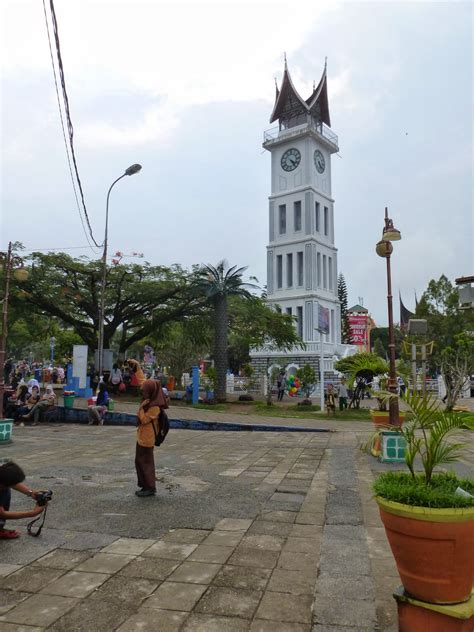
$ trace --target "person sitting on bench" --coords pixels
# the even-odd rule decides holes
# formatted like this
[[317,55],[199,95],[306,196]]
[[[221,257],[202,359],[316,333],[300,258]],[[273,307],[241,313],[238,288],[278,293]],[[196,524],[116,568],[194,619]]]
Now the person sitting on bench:
[[30,412],[22,417],[23,420],[28,420],[33,417],[33,425],[37,424],[39,420],[40,414],[44,411],[55,406],[56,404],[56,397],[52,386],[48,385],[44,394],[38,403],[34,405]]

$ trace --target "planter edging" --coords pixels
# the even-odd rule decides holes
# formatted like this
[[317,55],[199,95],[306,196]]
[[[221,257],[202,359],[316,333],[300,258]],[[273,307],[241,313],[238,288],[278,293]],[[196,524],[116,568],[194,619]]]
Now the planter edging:
[[454,523],[458,523],[474,521],[474,507],[454,508],[434,508],[408,505],[388,500],[380,496],[375,496],[375,499],[379,506],[389,513],[395,515],[416,520],[431,522]]

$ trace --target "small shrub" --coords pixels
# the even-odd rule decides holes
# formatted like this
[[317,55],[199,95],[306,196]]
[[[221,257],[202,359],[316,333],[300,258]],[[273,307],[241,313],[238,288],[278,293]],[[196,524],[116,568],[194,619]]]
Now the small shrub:
[[243,394],[239,396],[238,400],[241,402],[250,402],[254,401],[254,399],[251,395],[247,394]]

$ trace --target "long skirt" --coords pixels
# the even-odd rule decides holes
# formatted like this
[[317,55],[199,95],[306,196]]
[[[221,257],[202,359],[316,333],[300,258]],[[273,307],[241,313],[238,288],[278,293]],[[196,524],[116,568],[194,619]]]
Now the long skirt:
[[156,491],[156,480],[153,447],[146,447],[140,446],[137,442],[136,449],[135,464],[137,475],[138,486],[143,489]]

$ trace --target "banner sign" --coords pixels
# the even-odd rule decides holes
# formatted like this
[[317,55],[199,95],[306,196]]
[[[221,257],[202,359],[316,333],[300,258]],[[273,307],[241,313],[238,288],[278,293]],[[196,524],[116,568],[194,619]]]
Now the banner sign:
[[79,378],[79,388],[86,388],[87,369],[88,347],[87,345],[73,345],[73,361],[72,376]]
[[322,306],[318,304],[318,331],[325,334],[329,334],[330,328],[329,321],[330,323],[330,313],[329,309]]
[[368,317],[363,315],[356,316],[354,315],[349,315],[348,318],[349,331],[350,339],[350,343],[356,345],[367,345],[367,333]]

